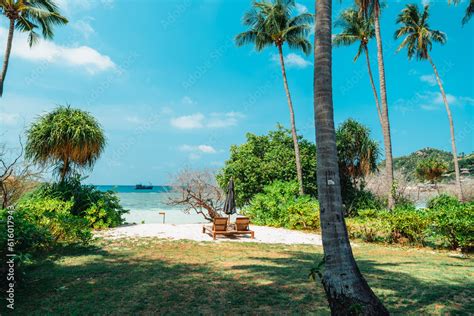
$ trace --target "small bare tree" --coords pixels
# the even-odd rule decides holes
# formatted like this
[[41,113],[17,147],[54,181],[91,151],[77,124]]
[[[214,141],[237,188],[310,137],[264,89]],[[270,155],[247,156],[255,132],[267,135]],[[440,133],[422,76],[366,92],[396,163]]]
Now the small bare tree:
[[173,190],[170,195],[168,202],[168,205],[182,207],[184,212],[188,214],[193,211],[203,216],[206,220],[211,221],[216,217],[220,217],[225,200],[225,195],[218,185],[215,179],[215,174],[209,170],[196,170],[185,168],[176,175],[172,184]]
[[34,188],[37,183],[41,180],[42,170],[35,169],[32,164],[21,160],[23,156],[23,145],[21,139],[19,141],[20,146],[19,153],[15,154],[9,154],[10,150],[3,144],[0,145],[0,197],[1,207],[4,209],[9,207],[15,203],[23,194]]

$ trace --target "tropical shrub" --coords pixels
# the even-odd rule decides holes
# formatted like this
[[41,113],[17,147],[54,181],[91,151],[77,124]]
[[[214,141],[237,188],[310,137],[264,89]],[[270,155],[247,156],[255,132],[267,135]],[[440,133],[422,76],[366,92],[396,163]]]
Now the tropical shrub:
[[364,189],[354,189],[350,190],[346,190],[346,196],[344,196],[344,200],[345,204],[346,212],[345,211],[347,217],[353,217],[359,215],[360,210],[379,210],[384,208],[384,203],[376,195],[369,191]]
[[433,232],[438,236],[452,249],[460,248],[464,251],[474,248],[474,202],[462,203],[455,198],[447,195],[441,195],[428,202],[429,213]]
[[70,210],[71,214],[87,219],[89,226],[95,229],[114,227],[123,223],[122,215],[128,212],[120,205],[120,201],[117,195],[113,191],[102,192],[92,185],[81,185],[79,176],[75,175],[62,182],[56,183],[47,183],[40,186],[30,195],[38,199],[55,199],[72,203]]
[[[233,178],[235,183],[235,190],[236,202],[239,207],[245,206],[257,194],[263,192],[264,187],[276,181],[288,182],[297,180],[295,165],[295,156],[293,142],[290,130],[285,129],[279,124],[276,130],[270,132],[266,135],[259,136],[254,134],[248,133],[246,136],[247,140],[244,144],[231,146],[229,158],[217,176],[218,184],[224,189],[226,188],[230,179]],[[316,145],[300,137],[299,142],[304,185],[305,193],[313,196],[317,196],[316,175]]]
[[33,197],[22,200],[17,206],[17,209],[28,222],[44,229],[48,231],[51,239],[55,243],[63,243],[67,244],[82,243],[87,243],[92,237],[91,231],[87,220],[71,213],[73,202],[50,198],[39,198]]
[[420,209],[418,211],[414,206],[408,205],[403,206],[397,206],[390,212],[381,212],[382,219],[388,224],[391,234],[389,241],[392,242],[399,243],[408,242],[412,244],[417,244],[424,245],[428,226],[429,226],[429,219],[425,211]]
[[294,181],[292,182],[285,182],[277,181],[272,184],[265,187],[264,192],[258,194],[253,198],[248,207],[244,209],[244,213],[252,219],[252,222],[258,225],[264,225],[278,227],[284,227],[290,229],[314,229],[320,227],[319,220],[319,205],[317,201],[309,196],[298,196],[298,183]]
[[379,214],[381,211],[376,210],[372,209],[367,209],[365,210],[359,210],[357,217],[351,218],[346,218],[346,224],[348,232],[350,238],[359,238],[365,241],[370,242],[374,242],[378,241],[382,242],[389,241],[391,233],[389,225],[385,222]]

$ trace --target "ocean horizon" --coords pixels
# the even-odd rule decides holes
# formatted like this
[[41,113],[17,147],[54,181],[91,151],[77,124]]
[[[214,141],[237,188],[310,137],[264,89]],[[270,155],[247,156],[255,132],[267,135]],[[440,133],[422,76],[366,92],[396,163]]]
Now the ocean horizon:
[[131,211],[124,215],[126,223],[163,223],[163,217],[166,224],[187,224],[202,223],[206,222],[203,217],[195,213],[186,214],[182,208],[168,205],[169,199],[173,193],[172,186],[166,185],[154,185],[152,189],[136,189],[134,185],[94,185],[101,191],[112,191],[116,193],[120,200],[120,204],[126,209]]

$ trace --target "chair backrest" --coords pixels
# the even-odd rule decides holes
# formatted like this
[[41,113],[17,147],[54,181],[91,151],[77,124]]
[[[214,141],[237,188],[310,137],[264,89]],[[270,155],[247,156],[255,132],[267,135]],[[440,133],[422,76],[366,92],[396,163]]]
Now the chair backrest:
[[236,218],[236,223],[235,221],[237,231],[245,231],[249,230],[250,219],[247,217],[239,217],[241,218]]
[[228,218],[226,217],[217,217],[213,219],[213,230],[216,231],[225,231],[227,230],[227,226]]

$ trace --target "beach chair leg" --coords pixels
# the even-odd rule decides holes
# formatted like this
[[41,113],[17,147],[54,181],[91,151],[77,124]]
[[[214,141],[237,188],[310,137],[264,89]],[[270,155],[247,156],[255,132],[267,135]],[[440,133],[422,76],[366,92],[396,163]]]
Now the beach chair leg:
[[254,232],[251,232],[251,239],[254,239]]
[[205,233],[205,227],[202,228],[202,233]]
[[216,240],[216,235],[217,234],[213,233],[213,239]]

